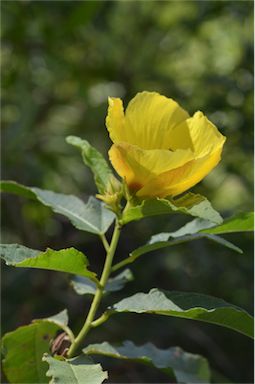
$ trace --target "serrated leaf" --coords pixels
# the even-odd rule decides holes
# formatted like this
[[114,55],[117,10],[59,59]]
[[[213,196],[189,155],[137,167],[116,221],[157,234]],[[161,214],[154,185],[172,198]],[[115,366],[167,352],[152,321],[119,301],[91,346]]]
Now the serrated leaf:
[[64,359],[54,358],[46,354],[43,356],[43,360],[49,364],[49,368],[47,372],[47,376],[52,378],[51,383],[53,384],[57,383],[66,384],[101,384],[108,377],[107,372],[103,371],[100,364],[94,364],[90,358],[83,356],[79,356],[72,359]]
[[206,359],[200,356],[185,352],[180,347],[174,347],[167,349],[159,349],[151,343],[147,343],[141,346],[136,346],[132,341],[125,341],[121,346],[113,345],[107,342],[104,342],[100,344],[92,344],[82,350],[86,354],[98,354],[120,359],[131,360],[151,365],[162,370],[167,374],[174,374],[177,382],[186,383],[202,383],[209,382],[210,376],[209,366]]
[[[128,269],[126,269],[114,277],[109,279],[106,285],[105,289],[105,293],[117,291],[122,289],[125,285],[127,283],[133,279],[133,277],[132,272]],[[96,293],[96,288],[97,288],[95,283],[87,278],[76,276],[73,280],[72,278],[71,284],[75,291],[80,295],[90,294],[93,295]]]
[[99,193],[104,194],[107,190],[107,188],[111,180],[114,176],[112,171],[107,162],[99,151],[98,151],[87,141],[75,136],[69,136],[65,139],[67,143],[79,148],[81,151],[84,163],[90,168],[94,175],[95,182],[97,186]]
[[47,381],[46,375],[47,367],[42,361],[43,354],[50,352],[50,342],[54,337],[56,333],[59,329],[63,329],[66,332],[68,328],[68,332],[69,336],[72,335],[71,330],[67,327],[68,319],[66,309],[60,313],[49,318],[34,320],[32,324],[20,327],[13,331],[5,334],[2,339],[2,351],[4,356],[3,363],[3,368],[6,376],[10,383],[46,383]]
[[8,265],[19,267],[37,268],[42,269],[58,271],[74,274],[90,278],[98,284],[95,273],[88,270],[87,268],[89,264],[86,256],[81,252],[73,248],[64,249],[57,251],[48,248],[45,252],[34,250],[18,244],[2,244],[0,247],[0,253],[1,257],[6,263]]
[[113,213],[105,208],[104,204],[93,197],[89,198],[86,204],[76,196],[63,194],[45,190],[34,187],[27,187],[12,181],[2,181],[0,185],[0,190],[3,192],[9,192],[18,195],[32,198],[51,208],[54,212],[66,216],[76,228],[92,233],[101,235],[105,233],[114,220],[115,216]]
[[229,328],[253,338],[253,318],[244,310],[234,305],[228,303],[221,299],[201,294],[194,293],[161,291],[157,289],[153,289],[148,293],[138,293],[122,300],[113,306],[110,310],[117,312],[131,312],[163,315],[202,321],[215,324]]
[[135,206],[132,206],[125,210],[122,219],[122,223],[125,224],[132,221],[137,220],[151,216],[164,214],[181,213],[205,219],[217,224],[221,224],[222,220],[220,215],[217,211],[213,209],[210,202],[204,197],[200,195],[191,193],[188,193],[180,198],[176,199],[164,199],[158,198],[143,200],[142,203]]

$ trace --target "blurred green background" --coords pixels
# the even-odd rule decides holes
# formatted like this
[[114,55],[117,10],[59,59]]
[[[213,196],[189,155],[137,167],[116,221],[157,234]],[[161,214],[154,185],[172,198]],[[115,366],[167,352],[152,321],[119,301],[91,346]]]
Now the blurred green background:
[[[122,97],[126,103],[140,90],[154,90],[175,99],[192,114],[199,109],[207,115],[227,138],[221,163],[210,175],[192,190],[208,197],[224,217],[253,208],[253,2],[247,1],[22,1],[3,1],[1,5],[2,13],[2,178],[15,180],[24,184],[78,195],[85,199],[96,191],[89,170],[85,168],[77,151],[65,143],[66,135],[77,135],[87,139],[107,156],[110,143],[105,126],[108,96]],[[253,247],[252,236],[247,234],[225,236],[245,251],[240,255],[204,240],[145,255],[131,267],[136,279],[127,286],[126,290],[106,299],[106,304],[138,291],[148,291],[151,287],[198,292],[219,296],[252,312],[253,276]],[[87,338],[88,342],[132,340],[138,344],[150,341],[162,348],[178,345],[190,352],[202,354],[208,358],[212,368],[214,382],[253,382],[253,346],[249,339],[230,330],[207,324],[171,318],[130,315],[119,315],[111,319]],[[74,294],[68,283],[69,277],[55,272],[19,270],[2,267],[2,333],[9,331],[20,325],[29,323],[34,317],[45,317],[56,313],[65,307],[69,310],[73,328],[78,331],[91,299]],[[37,203],[5,194],[2,198],[2,241],[20,243],[36,249],[44,249],[48,246],[56,249],[73,246],[87,253],[93,269],[100,271],[103,259],[103,249],[96,236],[76,231],[65,218],[54,216],[49,210]],[[116,259],[120,260],[136,247],[144,243],[153,233],[176,229],[188,221],[188,217],[177,216],[149,219],[125,227]],[[110,369],[110,382],[168,382],[167,377],[153,369],[135,364],[104,360],[105,368]]]

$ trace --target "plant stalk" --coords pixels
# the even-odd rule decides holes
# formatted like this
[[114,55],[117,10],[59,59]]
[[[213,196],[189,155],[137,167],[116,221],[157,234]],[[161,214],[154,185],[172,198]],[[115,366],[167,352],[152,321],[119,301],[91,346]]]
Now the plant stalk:
[[106,251],[107,253],[109,250],[109,244],[104,234],[100,235],[101,240]]
[[71,345],[67,355],[69,359],[74,356],[77,350],[81,345],[85,337],[93,326],[92,323],[94,319],[102,298],[104,289],[109,277],[111,270],[112,263],[113,259],[119,239],[121,228],[119,224],[118,220],[116,220],[115,226],[111,242],[107,253],[103,270],[100,281],[100,287],[97,288],[95,295],[85,322],[81,330]]

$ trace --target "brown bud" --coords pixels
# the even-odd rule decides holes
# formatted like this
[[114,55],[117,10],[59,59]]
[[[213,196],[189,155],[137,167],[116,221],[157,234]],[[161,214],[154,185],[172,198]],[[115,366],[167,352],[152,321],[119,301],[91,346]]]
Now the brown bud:
[[52,341],[51,346],[51,351],[52,355],[57,355],[66,356],[67,351],[71,344],[71,342],[69,336],[64,332],[62,332]]

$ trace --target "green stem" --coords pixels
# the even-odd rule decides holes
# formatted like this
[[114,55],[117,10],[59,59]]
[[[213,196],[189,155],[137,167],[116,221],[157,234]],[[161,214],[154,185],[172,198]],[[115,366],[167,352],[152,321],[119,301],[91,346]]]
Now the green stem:
[[106,312],[104,313],[97,319],[92,322],[91,325],[93,328],[96,327],[97,327],[102,324],[109,319],[109,318],[111,314],[111,312]]
[[123,260],[118,263],[117,263],[112,267],[111,271],[114,272],[123,267],[127,265],[128,264],[132,263],[135,259],[134,259],[130,257],[129,259],[129,257]]
[[74,357],[75,353],[82,343],[85,337],[93,326],[92,323],[96,314],[97,310],[102,298],[104,289],[108,279],[111,272],[111,268],[113,259],[118,242],[120,234],[121,229],[118,221],[116,220],[115,226],[111,242],[107,253],[105,262],[103,270],[100,281],[100,287],[98,287],[91,305],[88,315],[84,324],[81,330],[73,342],[68,352],[68,358]]
[[109,247],[110,247],[108,242],[104,234],[100,235],[100,238],[107,253],[109,251]]

